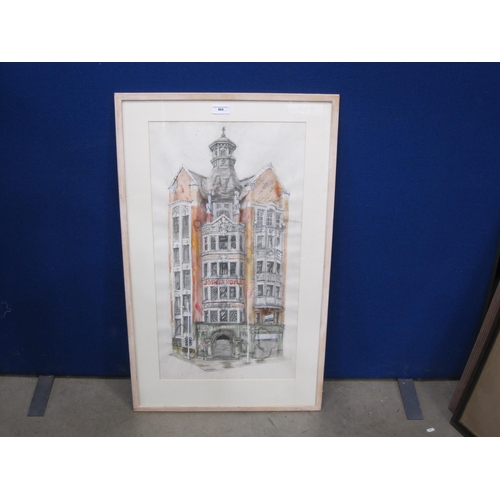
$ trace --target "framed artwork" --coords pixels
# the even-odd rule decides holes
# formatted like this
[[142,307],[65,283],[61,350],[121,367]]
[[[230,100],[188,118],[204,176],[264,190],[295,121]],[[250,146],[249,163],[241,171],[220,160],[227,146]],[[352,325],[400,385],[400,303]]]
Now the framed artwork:
[[494,301],[500,301],[500,295],[498,295],[497,288],[500,281],[500,238],[496,250],[495,261],[491,275],[482,317],[482,324],[472,351],[448,407],[451,412],[454,413],[461,398],[473,374],[476,370],[478,360],[485,348],[486,343],[490,341],[493,334],[492,324],[496,319],[496,307],[490,307]]
[[136,411],[320,410],[322,396],[333,219],[339,95],[225,94],[115,94],[116,126],[122,236],[133,400]]
[[500,328],[500,286],[497,286],[495,293],[491,302],[476,342],[459,385],[456,391],[457,397],[453,416],[450,423],[465,436],[500,437],[500,338],[499,334]]

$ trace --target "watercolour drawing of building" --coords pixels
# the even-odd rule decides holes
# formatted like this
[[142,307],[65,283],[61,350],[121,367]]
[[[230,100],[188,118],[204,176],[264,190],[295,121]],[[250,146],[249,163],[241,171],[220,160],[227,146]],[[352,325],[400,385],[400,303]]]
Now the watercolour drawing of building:
[[169,186],[169,267],[171,278],[171,309],[173,354],[183,358],[222,359],[260,359],[283,356],[283,337],[285,333],[285,288],[289,195],[280,181],[271,163],[251,177],[239,179],[236,172],[234,152],[237,146],[225,134],[222,127],[222,135],[209,145],[212,166],[207,177],[182,166]]

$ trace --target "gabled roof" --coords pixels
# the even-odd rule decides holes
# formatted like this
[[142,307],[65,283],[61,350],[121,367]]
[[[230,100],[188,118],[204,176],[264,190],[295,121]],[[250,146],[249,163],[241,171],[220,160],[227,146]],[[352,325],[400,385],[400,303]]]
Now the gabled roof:
[[241,183],[248,189],[251,184],[255,183],[256,180],[261,176],[268,170],[271,170],[274,174],[280,186],[285,194],[289,194],[281,181],[274,168],[271,162],[253,176],[241,180]]
[[190,170],[188,170],[191,176],[197,184],[201,187],[203,182],[206,178],[207,177]]
[[169,184],[169,188],[172,188],[175,184],[179,175],[183,169],[189,176],[193,182],[195,184],[200,188],[200,192],[201,190],[204,197],[204,194],[202,190],[203,188],[203,181],[206,180],[206,177],[193,171],[188,169],[182,164],[177,173],[174,177],[170,185]]

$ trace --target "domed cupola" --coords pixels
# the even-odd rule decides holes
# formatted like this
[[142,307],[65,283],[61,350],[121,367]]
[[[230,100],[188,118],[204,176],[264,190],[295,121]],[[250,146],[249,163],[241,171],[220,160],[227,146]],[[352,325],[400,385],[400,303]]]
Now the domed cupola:
[[214,200],[219,199],[225,199],[229,200],[233,199],[237,190],[238,194],[243,193],[244,188],[238,178],[234,168],[236,160],[232,155],[237,145],[225,136],[225,127],[223,127],[221,137],[209,145],[209,148],[212,153],[212,157],[211,161],[213,168],[209,177],[205,180],[203,188],[206,193],[210,193]]

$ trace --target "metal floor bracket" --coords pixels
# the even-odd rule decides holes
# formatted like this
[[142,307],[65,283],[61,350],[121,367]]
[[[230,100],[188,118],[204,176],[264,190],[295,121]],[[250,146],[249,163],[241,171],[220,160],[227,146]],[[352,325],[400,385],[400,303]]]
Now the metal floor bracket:
[[50,375],[46,376],[39,376],[27,416],[29,417],[40,416],[44,416],[54,380],[54,375]]
[[408,420],[423,420],[423,416],[413,379],[398,379],[398,383],[406,414]]

